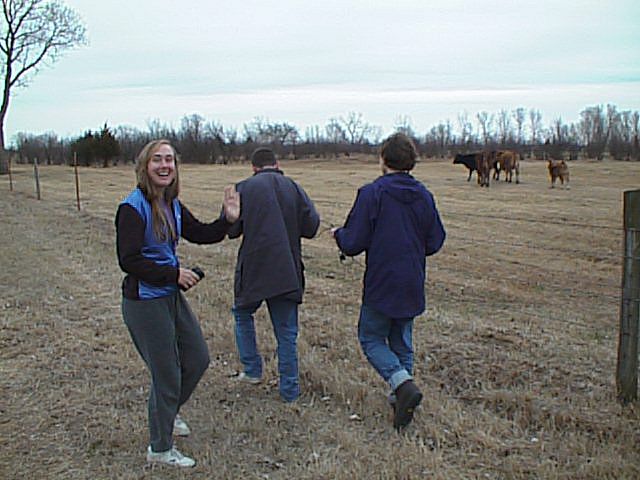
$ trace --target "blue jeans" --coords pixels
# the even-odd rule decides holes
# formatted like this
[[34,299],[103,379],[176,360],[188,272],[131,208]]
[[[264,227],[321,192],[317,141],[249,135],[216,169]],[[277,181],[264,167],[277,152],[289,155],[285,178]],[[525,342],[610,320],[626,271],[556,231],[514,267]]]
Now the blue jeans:
[[405,381],[412,379],[413,363],[412,329],[414,318],[395,318],[389,317],[363,304],[361,308],[358,326],[358,338],[363,351],[369,362],[374,368],[390,386],[394,392]]
[[[277,343],[277,347],[280,394],[285,401],[291,402],[297,399],[300,394],[297,351],[298,318],[298,303],[278,297],[266,299],[267,305]],[[250,377],[258,378],[262,377],[262,358],[257,347],[254,320],[254,314],[263,302],[259,301],[249,305],[240,307],[234,306],[232,310],[235,318],[235,336],[240,360],[243,365],[245,374]]]

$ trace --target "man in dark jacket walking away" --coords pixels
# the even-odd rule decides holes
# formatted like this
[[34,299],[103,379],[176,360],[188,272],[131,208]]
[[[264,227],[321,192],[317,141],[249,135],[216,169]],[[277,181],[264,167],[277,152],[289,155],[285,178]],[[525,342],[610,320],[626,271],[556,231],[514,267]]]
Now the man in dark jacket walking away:
[[283,174],[272,150],[265,148],[257,148],[250,157],[254,174],[236,186],[241,198],[241,216],[228,232],[231,239],[243,235],[238,255],[235,273],[234,298],[235,335],[239,356],[244,368],[238,379],[251,384],[260,383],[262,376],[262,359],[257,348],[253,313],[266,301],[277,343],[280,396],[287,402],[295,401],[300,396],[297,350],[298,318],[298,306],[302,301],[304,286],[304,267],[301,257],[301,237],[314,238],[319,226],[320,218],[311,200],[298,184]]
[[445,231],[432,195],[423,184],[408,174],[415,164],[417,152],[413,143],[406,135],[398,133],[389,137],[382,144],[380,162],[383,175],[359,189],[356,199],[344,226],[333,231],[336,242],[343,253],[352,257],[366,251],[366,264],[363,295],[358,327],[358,338],[366,358],[392,389],[390,400],[394,406],[394,427],[399,430],[410,423],[415,409],[422,399],[422,394],[413,381],[413,355],[412,334],[414,317],[424,312],[426,304],[424,293],[426,257],[439,251],[445,241]]

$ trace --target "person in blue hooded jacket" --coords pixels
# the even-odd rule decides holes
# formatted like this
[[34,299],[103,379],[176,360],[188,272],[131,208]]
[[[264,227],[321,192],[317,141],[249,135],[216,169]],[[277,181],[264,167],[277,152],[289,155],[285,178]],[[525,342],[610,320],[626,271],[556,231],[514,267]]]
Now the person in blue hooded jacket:
[[414,355],[412,337],[414,318],[425,311],[426,257],[438,253],[444,242],[446,234],[432,193],[409,173],[415,165],[417,154],[415,146],[409,137],[401,133],[396,133],[385,140],[381,146],[380,163],[383,175],[358,190],[356,199],[343,227],[333,229],[334,238],[343,255],[354,256],[366,251],[366,266],[362,299],[358,328],[358,339],[365,355],[370,363],[392,389],[390,400],[394,408],[394,426],[398,431],[410,423],[415,409],[422,400],[422,393],[413,381],[413,359]]
[[148,414],[150,441],[146,456],[148,462],[168,464],[179,467],[192,467],[196,462],[175,448],[172,436],[187,436],[191,431],[178,414],[182,405],[188,400],[209,364],[209,352],[198,321],[181,290],[188,290],[201,279],[192,269],[181,266],[176,251],[180,237],[194,243],[205,244],[222,241],[233,223],[240,216],[240,198],[233,185],[225,187],[222,215],[211,223],[200,223],[178,198],[180,191],[177,154],[169,141],[161,139],[149,142],[138,155],[135,166],[137,186],[119,205],[116,216],[116,242],[119,265],[126,274],[122,284],[122,314],[134,344],[150,372],[151,384],[148,402]]

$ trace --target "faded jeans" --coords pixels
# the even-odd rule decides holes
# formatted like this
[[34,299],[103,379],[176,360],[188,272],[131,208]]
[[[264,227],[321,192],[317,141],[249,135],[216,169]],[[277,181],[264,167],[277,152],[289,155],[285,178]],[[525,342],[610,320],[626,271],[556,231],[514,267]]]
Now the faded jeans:
[[394,392],[405,381],[412,379],[413,363],[412,329],[414,318],[395,318],[389,317],[363,304],[361,308],[358,326],[358,338],[363,351],[369,362],[379,374],[390,386]]
[[[266,301],[277,343],[278,367],[280,381],[279,388],[281,397],[288,402],[296,401],[300,394],[297,351],[298,317],[298,306],[296,302],[278,297],[274,297],[266,300]],[[252,304],[240,307],[234,306],[232,310],[235,318],[235,336],[240,360],[243,365],[245,374],[250,377],[261,378],[263,362],[256,343],[254,314],[263,302],[259,301]]]

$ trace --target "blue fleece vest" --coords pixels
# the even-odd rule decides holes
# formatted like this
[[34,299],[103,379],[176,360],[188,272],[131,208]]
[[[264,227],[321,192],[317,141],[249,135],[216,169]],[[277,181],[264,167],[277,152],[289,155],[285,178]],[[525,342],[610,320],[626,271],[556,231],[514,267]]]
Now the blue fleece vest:
[[[163,241],[159,241],[155,236],[152,225],[152,206],[138,187],[121,203],[130,205],[136,210],[141,217],[145,225],[144,244],[141,252],[144,257],[149,259],[160,265],[170,265],[178,268],[179,263],[177,258],[176,251],[178,240],[181,234],[181,207],[178,200],[174,199],[172,205],[176,226],[177,239],[174,241],[169,240]],[[176,292],[178,285],[155,286],[139,280],[138,284],[139,296],[140,299],[150,299],[168,296]]]

